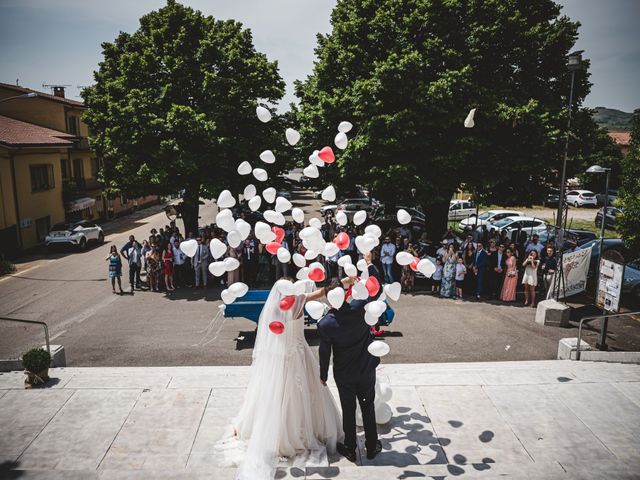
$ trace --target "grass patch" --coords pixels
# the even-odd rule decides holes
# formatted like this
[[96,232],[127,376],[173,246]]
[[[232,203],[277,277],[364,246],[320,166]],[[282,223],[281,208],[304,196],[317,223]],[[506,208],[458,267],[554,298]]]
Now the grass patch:
[[1,260],[0,263],[0,277],[8,274],[15,273],[16,271],[16,267],[10,262],[6,260]]
[[[596,234],[599,239],[600,233],[600,228],[595,226],[595,222],[591,220],[579,219],[569,219],[567,222],[567,229],[577,229],[590,231]],[[605,229],[605,238],[619,238],[619,234],[615,230]],[[543,220],[553,224],[553,219],[548,218]]]

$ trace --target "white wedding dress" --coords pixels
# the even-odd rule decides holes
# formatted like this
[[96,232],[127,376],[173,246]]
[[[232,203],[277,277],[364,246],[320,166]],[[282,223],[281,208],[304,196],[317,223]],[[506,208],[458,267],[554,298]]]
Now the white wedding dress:
[[[240,480],[257,480],[274,478],[276,466],[281,457],[286,457],[291,466],[328,466],[328,454],[334,453],[337,442],[343,439],[340,413],[328,388],[321,384],[318,360],[304,338],[303,309],[306,295],[296,295],[293,307],[287,311],[282,311],[279,307],[282,297],[276,283],[269,295],[259,319],[248,388],[239,414],[232,422],[235,435],[221,442],[217,448],[223,451],[227,465],[239,465],[236,478]],[[285,327],[283,334],[277,335],[270,331],[269,324],[274,321],[282,322]],[[308,291],[314,287],[311,281]]]

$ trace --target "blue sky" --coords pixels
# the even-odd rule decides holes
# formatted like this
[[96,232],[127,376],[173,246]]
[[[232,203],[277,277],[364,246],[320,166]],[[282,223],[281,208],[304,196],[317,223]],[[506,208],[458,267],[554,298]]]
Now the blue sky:
[[[165,0],[0,0],[0,81],[13,84],[18,78],[21,85],[42,90],[42,84],[68,84],[67,97],[78,98],[78,87],[92,83],[92,73],[101,57],[101,42],[113,40],[119,31],[134,31],[142,14],[162,6]],[[591,81],[595,84],[585,103],[589,107],[604,106],[630,111],[640,106],[640,29],[637,22],[640,17],[640,0],[560,0],[566,15],[582,23],[577,48],[586,50],[585,56],[591,59]],[[294,101],[292,86],[294,80],[306,77],[312,70],[317,33],[330,31],[329,16],[335,0],[186,0],[187,4],[217,18],[235,18],[252,30],[256,47],[278,62],[283,77],[287,83],[287,94],[281,105]]]

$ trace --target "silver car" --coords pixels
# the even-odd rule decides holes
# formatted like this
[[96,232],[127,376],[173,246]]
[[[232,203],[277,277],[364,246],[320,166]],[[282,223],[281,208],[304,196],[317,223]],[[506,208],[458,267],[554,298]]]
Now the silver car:
[[45,246],[50,247],[57,245],[70,245],[84,250],[89,242],[96,242],[101,245],[104,241],[104,232],[100,226],[91,222],[85,220],[68,224],[55,224],[45,238]]

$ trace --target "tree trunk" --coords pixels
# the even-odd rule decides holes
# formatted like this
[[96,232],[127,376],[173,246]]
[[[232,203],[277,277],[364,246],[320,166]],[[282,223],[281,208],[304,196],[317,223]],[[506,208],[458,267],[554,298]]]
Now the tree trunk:
[[195,237],[198,233],[199,203],[199,188],[187,188],[183,197],[183,201],[180,208],[185,230],[185,238],[191,234]]
[[448,226],[449,200],[445,202],[439,202],[441,203],[427,205],[424,209],[427,220],[427,238],[432,241],[440,241],[447,230]]

